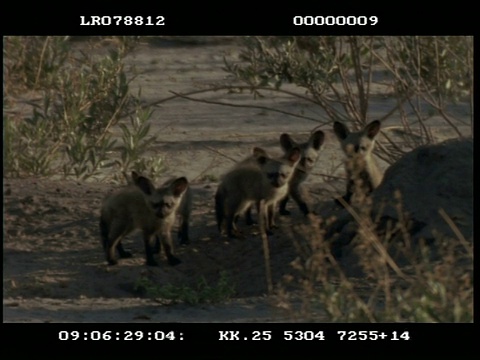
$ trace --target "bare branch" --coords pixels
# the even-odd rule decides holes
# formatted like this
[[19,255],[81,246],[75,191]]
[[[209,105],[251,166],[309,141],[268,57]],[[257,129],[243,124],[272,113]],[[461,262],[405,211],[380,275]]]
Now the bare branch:
[[319,120],[314,118],[296,114],[289,112],[268,107],[263,106],[247,105],[235,104],[216,101],[212,101],[203,99],[197,99],[170,91],[178,97],[193,101],[210,104],[226,106],[244,108],[248,108],[266,110],[276,112],[294,117],[296,117],[316,122],[319,122]]

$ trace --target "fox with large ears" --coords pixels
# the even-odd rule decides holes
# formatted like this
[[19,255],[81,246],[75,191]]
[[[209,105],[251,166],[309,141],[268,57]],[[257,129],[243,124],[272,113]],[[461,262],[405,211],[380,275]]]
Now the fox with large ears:
[[322,130],[317,130],[311,134],[307,141],[300,143],[296,142],[289,134],[285,133],[280,136],[280,144],[286,156],[292,148],[297,147],[301,149],[301,158],[289,182],[289,190],[288,194],[280,203],[280,209],[279,211],[281,215],[288,215],[291,213],[285,208],[290,197],[294,199],[302,213],[306,215],[311,212],[311,206],[308,202],[307,197],[308,197],[302,185],[314,167],[320,154],[321,148],[324,142],[325,136]]
[[[236,226],[237,219],[252,206],[256,206],[259,216],[263,217],[267,232],[270,233],[275,223],[275,213],[278,202],[288,194],[288,184],[296,166],[300,160],[300,148],[293,148],[288,155],[283,158],[271,158],[262,148],[255,148],[252,156],[241,162],[224,175],[215,195],[215,208],[218,227],[221,233],[225,221],[228,238],[238,237],[239,232]],[[260,206],[262,200],[266,206]]]
[[[346,194],[341,198],[350,205],[353,195],[360,192],[367,195],[377,187],[381,183],[383,176],[374,159],[372,154],[374,147],[376,137],[380,130],[381,124],[379,120],[375,120],[367,124],[361,131],[352,132],[343,124],[337,121],[334,124],[334,131],[346,156],[345,165],[347,176],[347,187]],[[338,200],[335,201],[340,204]]]
[[105,199],[101,209],[100,224],[100,231],[102,243],[108,264],[113,265],[117,264],[116,250],[121,258],[130,258],[132,254],[123,248],[122,239],[136,229],[142,229],[145,249],[146,264],[150,266],[157,266],[158,262],[154,258],[154,253],[158,252],[155,243],[156,236],[159,236],[169,265],[175,266],[181,262],[174,254],[173,242],[171,236],[171,231],[175,221],[177,212],[189,186],[188,181],[185,177],[181,177],[167,181],[160,188],[155,188],[148,179],[132,173],[132,177],[137,185],[131,185],[114,193]]
[[[191,188],[188,186],[175,212],[179,222],[178,225],[178,239],[180,245],[186,245],[190,242],[189,235],[189,228],[190,218],[192,210],[192,195]],[[150,195],[156,190],[152,182],[147,178],[139,174],[132,170],[131,176],[134,184],[140,188],[145,194]],[[173,179],[171,179],[161,186],[162,188],[169,185]],[[158,240],[156,246],[159,246]]]

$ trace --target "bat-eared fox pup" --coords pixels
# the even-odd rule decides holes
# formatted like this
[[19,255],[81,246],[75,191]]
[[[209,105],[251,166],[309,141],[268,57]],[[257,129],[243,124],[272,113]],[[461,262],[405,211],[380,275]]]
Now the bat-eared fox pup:
[[297,143],[290,135],[285,133],[280,136],[280,145],[286,156],[292,148],[297,147],[301,149],[301,158],[290,180],[290,186],[288,195],[280,202],[280,206],[279,213],[282,215],[288,215],[291,213],[285,208],[290,197],[294,199],[302,213],[306,215],[311,212],[311,206],[309,206],[307,198],[309,194],[305,194],[305,189],[302,188],[302,184],[311,172],[315,165],[319,156],[322,144],[324,143],[325,136],[322,130],[317,130],[311,134],[308,140],[302,143]]
[[163,248],[169,264],[173,266],[178,264],[182,261],[175,257],[171,233],[177,214],[181,214],[182,222],[179,227],[179,235],[182,242],[188,242],[188,215],[182,215],[183,211],[190,213],[182,207],[188,208],[188,197],[189,185],[186,177],[181,177],[167,181],[158,188],[155,188],[149,179],[132,172],[133,185],[128,186],[112,194],[105,199],[101,208],[100,231],[102,243],[108,264],[113,265],[118,264],[114,253],[117,249],[120,258],[128,258],[132,256],[130,252],[125,250],[121,242],[124,237],[136,229],[142,229],[145,248],[146,264],[150,266],[158,265],[153,255],[160,251],[160,246],[155,245],[156,236],[160,237]]
[[[379,120],[374,120],[365,126],[362,130],[355,132],[350,132],[348,128],[343,124],[337,121],[334,124],[334,131],[346,156],[345,165],[347,176],[347,189],[346,193],[342,198],[350,205],[353,195],[367,195],[379,185],[383,176],[381,172],[377,166],[372,153],[375,143],[375,139],[380,129],[381,124]],[[336,200],[339,205],[341,201]]]
[[[240,162],[224,175],[215,195],[215,208],[218,228],[221,233],[225,220],[228,238],[233,238],[240,234],[236,226],[237,219],[252,206],[256,206],[258,214],[263,217],[267,232],[271,234],[271,229],[274,225],[275,211],[278,202],[288,194],[289,182],[296,166],[300,160],[301,152],[297,146],[290,150],[286,156],[279,158],[272,158],[262,148],[254,148],[253,155]],[[265,204],[263,214],[260,210],[260,203],[263,199]]]

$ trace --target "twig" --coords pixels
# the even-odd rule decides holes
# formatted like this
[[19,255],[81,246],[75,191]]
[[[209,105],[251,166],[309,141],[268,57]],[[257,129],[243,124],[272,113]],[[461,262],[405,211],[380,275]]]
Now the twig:
[[44,46],[43,46],[37,71],[37,73],[35,81],[35,88],[38,84],[42,67],[47,45],[50,39],[50,38],[48,35],[46,39],[45,38]]
[[210,104],[226,106],[232,107],[247,108],[266,110],[276,112],[287,115],[308,120],[316,122],[319,122],[318,119],[313,118],[300,115],[285,111],[264,106],[248,105],[235,104],[216,101],[212,101],[203,99],[197,99],[170,91],[178,97],[193,101]]
[[456,225],[442,207],[438,211],[440,215],[450,227],[471,257],[473,258],[473,253],[472,248],[466,240],[465,238]]
[[366,235],[371,242],[374,247],[377,251],[382,257],[387,262],[397,275],[403,279],[408,279],[407,275],[402,271],[388,253],[383,245],[379,241],[377,236],[368,225],[371,221],[367,221],[368,224],[365,223],[365,218],[362,218],[353,207],[349,204],[340,196],[338,199],[343,207],[352,215],[357,222],[360,227],[365,231]]
[[194,178],[191,181],[192,183],[196,181],[198,179],[208,171],[212,169],[213,165],[216,163],[217,159],[217,157],[214,157],[208,166]]
[[261,199],[259,207],[259,220],[260,232],[262,240],[265,264],[265,270],[267,285],[267,289],[269,294],[273,294],[273,283],[271,271],[270,256],[268,238],[266,231],[265,216],[266,215],[265,200]]
[[[376,322],[375,317],[370,308],[365,302],[355,289],[355,287],[346,275],[344,271],[340,265],[332,254],[328,249],[325,253],[325,257],[335,270],[338,275],[339,275],[341,284],[350,291],[350,293],[354,298],[356,302],[361,308],[365,313],[369,319],[369,321],[373,323]],[[317,229],[313,229],[314,232]]]
[[346,180],[346,177],[339,176],[329,175],[323,173],[311,172],[312,175],[324,177],[330,178],[338,180]]
[[205,148],[218,154],[236,163],[239,161],[237,160],[232,158],[222,152],[218,150],[205,145],[204,146]]
[[[116,109],[114,113],[105,127],[102,133],[97,140],[95,144],[95,146],[99,146],[98,145],[103,139],[106,135],[110,127],[114,125],[118,122],[119,118],[117,118],[117,114],[122,110],[128,95],[124,95],[121,101],[119,106]],[[134,113],[133,111],[132,114]]]
[[[226,85],[222,86],[213,87],[208,89],[204,89],[192,91],[182,95],[178,94],[149,103],[142,105],[141,108],[147,108],[152,106],[156,106],[162,103],[181,97],[187,97],[193,95],[210,92],[215,92],[221,90],[234,90],[238,91],[249,90],[257,90],[272,91],[281,93],[293,96],[301,99],[308,102],[318,105],[318,104],[314,99],[304,96],[298,94],[287,90],[270,88],[268,87],[256,87],[254,88],[250,86],[239,86]],[[136,111],[132,111],[124,116],[125,117],[131,115]],[[275,109],[265,108],[268,110],[273,110]],[[247,104],[242,107],[249,107]],[[297,115],[297,116],[302,118],[302,116]]]

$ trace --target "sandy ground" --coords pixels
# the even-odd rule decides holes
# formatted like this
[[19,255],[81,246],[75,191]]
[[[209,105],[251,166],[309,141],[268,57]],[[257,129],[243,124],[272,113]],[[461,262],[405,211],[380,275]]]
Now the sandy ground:
[[[107,266],[99,241],[98,220],[102,198],[122,184],[42,179],[38,178],[18,179],[4,178],[4,315],[3,322],[181,322],[293,322],[293,316],[278,306],[278,298],[267,295],[264,260],[261,240],[254,226],[246,239],[227,242],[218,233],[214,218],[213,197],[219,178],[234,162],[245,157],[253,146],[261,146],[273,153],[279,153],[278,139],[281,132],[288,132],[298,139],[304,138],[318,123],[264,110],[214,105],[179,98],[159,104],[152,118],[152,127],[160,133],[151,151],[164,159],[167,166],[165,176],[185,176],[190,180],[194,195],[190,245],[176,248],[182,264],[170,268],[162,256],[159,267],[145,267],[141,234],[136,232],[125,239],[124,244],[135,256],[130,259],[121,259],[117,266]],[[236,58],[240,49],[233,43],[194,44],[166,42],[154,46],[142,45],[129,59],[140,73],[132,87],[141,86],[144,99],[148,103],[171,96],[173,91],[185,93],[229,83],[227,75],[223,70],[223,57]],[[159,286],[168,284],[194,286],[203,278],[214,286],[225,271],[235,289],[233,299],[221,304],[169,304],[146,296],[134,288],[140,279],[147,278]],[[325,126],[326,141],[314,173],[307,182],[314,202],[320,207],[332,206],[331,198],[344,190],[344,181],[328,181],[321,174],[343,176],[339,146],[330,128]],[[292,238],[292,226],[306,221],[291,202],[292,216],[279,219],[280,228],[270,239],[270,254],[273,280],[277,287],[285,276],[296,273],[291,264],[298,256]],[[208,100],[243,105],[264,106],[303,114],[320,119],[325,117],[318,108],[286,96],[274,95],[255,101],[250,94],[226,94],[223,90],[194,97]],[[393,100],[380,94],[372,100],[370,115],[372,119],[390,110]],[[440,128],[433,130],[441,137],[449,138],[449,133]],[[320,311],[317,321],[326,321]]]

